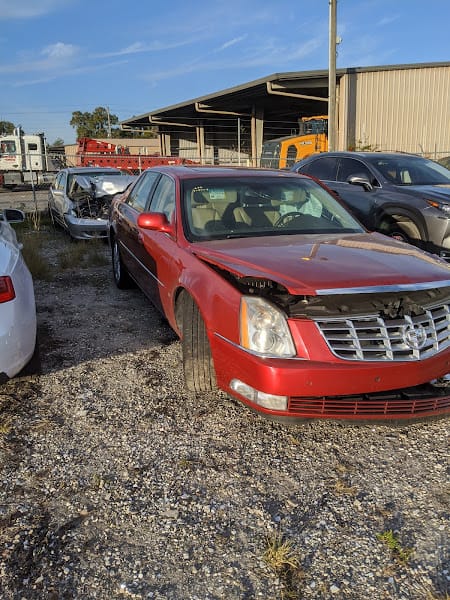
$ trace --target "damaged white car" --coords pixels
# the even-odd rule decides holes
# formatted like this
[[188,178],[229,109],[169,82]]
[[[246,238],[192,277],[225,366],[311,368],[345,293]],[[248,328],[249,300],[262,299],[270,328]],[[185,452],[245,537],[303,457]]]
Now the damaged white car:
[[115,195],[124,191],[137,178],[116,168],[74,167],[61,170],[56,176],[49,190],[48,197],[48,210],[53,223],[65,228],[73,239],[107,238],[107,232],[109,208],[112,199]]

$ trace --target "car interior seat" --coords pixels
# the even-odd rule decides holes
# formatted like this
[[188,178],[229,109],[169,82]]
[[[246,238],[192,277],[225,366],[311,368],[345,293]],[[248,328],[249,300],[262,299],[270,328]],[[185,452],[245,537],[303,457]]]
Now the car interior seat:
[[193,189],[191,197],[191,211],[193,228],[198,232],[209,231],[216,229],[220,229],[222,225],[220,215],[216,208],[211,204],[209,194],[207,190],[203,190]]
[[280,217],[279,203],[276,201],[265,200],[257,197],[246,196],[242,202],[233,211],[233,216],[236,222],[245,224],[254,227],[266,227],[274,225]]

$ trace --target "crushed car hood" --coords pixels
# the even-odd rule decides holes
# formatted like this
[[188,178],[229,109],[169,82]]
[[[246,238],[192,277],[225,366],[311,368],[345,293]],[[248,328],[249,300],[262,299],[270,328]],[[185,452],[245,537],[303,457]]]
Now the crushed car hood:
[[445,262],[410,245],[402,243],[377,233],[364,233],[345,236],[319,235],[302,235],[242,238],[203,242],[192,245],[192,250],[198,258],[241,277],[252,277],[269,279],[282,285],[293,295],[311,295],[337,293],[371,292],[375,288],[390,286],[395,288],[410,289],[419,286],[434,287],[440,283],[450,285],[450,267]]
[[97,176],[79,175],[74,176],[69,195],[74,198],[79,194],[89,193],[93,197],[111,196],[123,192],[130,184],[136,180],[137,176],[127,175]]

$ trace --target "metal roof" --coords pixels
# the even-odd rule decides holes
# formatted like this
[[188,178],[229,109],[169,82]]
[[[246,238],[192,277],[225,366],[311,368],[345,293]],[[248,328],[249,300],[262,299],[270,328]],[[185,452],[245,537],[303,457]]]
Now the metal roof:
[[[264,120],[269,121],[282,121],[297,120],[299,116],[299,106],[301,101],[301,117],[328,113],[328,70],[314,70],[277,73],[239,85],[152,111],[121,121],[122,129],[147,128],[152,125],[194,127],[202,120],[223,118],[249,117],[256,108],[264,111]],[[336,73],[337,81],[345,74],[376,71],[399,70],[445,66],[450,66],[450,62],[422,63],[337,69]]]

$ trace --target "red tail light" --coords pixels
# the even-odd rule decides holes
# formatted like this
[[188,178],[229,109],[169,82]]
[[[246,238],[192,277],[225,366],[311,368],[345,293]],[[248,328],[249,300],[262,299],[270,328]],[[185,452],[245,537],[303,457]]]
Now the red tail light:
[[11,301],[15,298],[15,292],[12,280],[9,276],[0,276],[0,303]]

